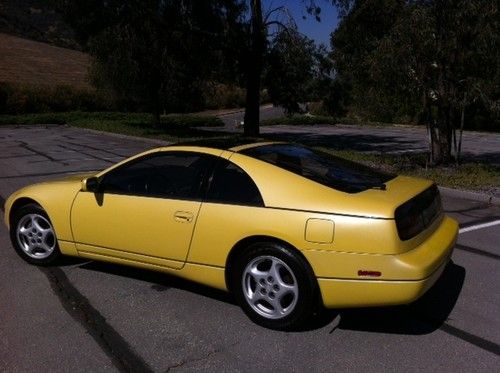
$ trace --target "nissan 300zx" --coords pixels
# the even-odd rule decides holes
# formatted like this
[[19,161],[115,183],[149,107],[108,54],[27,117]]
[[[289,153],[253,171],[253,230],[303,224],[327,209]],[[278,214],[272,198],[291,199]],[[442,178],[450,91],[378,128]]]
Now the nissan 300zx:
[[443,214],[438,187],[429,180],[386,174],[320,151],[295,144],[275,142],[229,143],[215,142],[162,147],[139,154],[98,173],[72,176],[23,188],[9,197],[5,206],[5,222],[9,228],[13,247],[26,262],[38,265],[55,264],[61,255],[66,255],[105,261],[160,271],[231,292],[246,314],[258,324],[275,329],[295,328],[309,319],[318,305],[329,308],[379,306],[410,303],[421,296],[438,279],[450,258],[458,232],[457,222]]

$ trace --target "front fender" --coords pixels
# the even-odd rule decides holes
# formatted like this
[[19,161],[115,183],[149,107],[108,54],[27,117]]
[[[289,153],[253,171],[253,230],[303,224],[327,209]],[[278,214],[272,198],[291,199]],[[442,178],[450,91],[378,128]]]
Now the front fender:
[[51,221],[57,236],[58,240],[69,241],[73,241],[73,238],[70,221],[70,212],[74,199],[81,188],[81,180],[65,180],[38,184],[25,187],[13,193],[7,200],[5,204],[5,212],[4,219],[7,226],[10,230],[11,217],[14,210],[19,206],[21,206],[30,200],[40,205],[47,213]]

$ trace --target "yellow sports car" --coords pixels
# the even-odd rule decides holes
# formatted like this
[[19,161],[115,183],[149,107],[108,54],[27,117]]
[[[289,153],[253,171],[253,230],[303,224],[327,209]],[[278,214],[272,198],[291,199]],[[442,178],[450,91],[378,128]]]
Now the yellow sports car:
[[458,223],[443,214],[439,192],[435,184],[427,180],[386,174],[301,145],[276,142],[240,142],[211,141],[164,147],[145,152],[95,174],[76,175],[60,180],[30,186],[15,192],[5,203],[5,221],[10,229],[12,244],[19,255],[29,263],[42,265],[52,263],[62,254],[135,266],[165,272],[231,292],[248,316],[260,325],[277,329],[295,328],[309,318],[318,304],[329,308],[388,305],[409,303],[421,296],[439,277],[450,258],[458,232]]

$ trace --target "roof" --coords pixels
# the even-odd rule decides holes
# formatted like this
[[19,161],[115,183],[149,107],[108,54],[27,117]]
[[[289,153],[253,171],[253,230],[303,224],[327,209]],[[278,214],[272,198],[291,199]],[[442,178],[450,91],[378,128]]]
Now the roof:
[[275,143],[275,141],[270,141],[262,138],[239,136],[235,137],[217,137],[197,140],[172,144],[171,146],[195,146],[212,148],[224,150],[229,150],[237,152],[241,150],[253,147],[271,143]]

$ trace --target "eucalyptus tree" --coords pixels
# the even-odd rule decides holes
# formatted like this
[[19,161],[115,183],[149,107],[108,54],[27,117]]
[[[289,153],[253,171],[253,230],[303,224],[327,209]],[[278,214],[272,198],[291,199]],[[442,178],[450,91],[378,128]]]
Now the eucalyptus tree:
[[276,36],[272,39],[267,57],[268,63],[264,81],[271,99],[273,103],[284,108],[288,114],[296,113],[302,111],[300,104],[309,100],[312,95],[313,83],[315,78],[317,61],[315,56],[319,53],[314,41],[301,34],[295,29],[290,29],[286,30],[280,30]]
[[418,117],[419,121],[428,125],[430,158],[432,164],[447,163],[460,158],[461,136],[467,111],[478,104],[496,116],[500,95],[499,82],[500,40],[500,12],[498,0],[356,0],[343,2],[345,11],[340,26],[332,35],[332,56],[337,74],[337,80],[345,85],[350,105],[364,108],[369,112],[364,115],[390,120],[402,114]]

